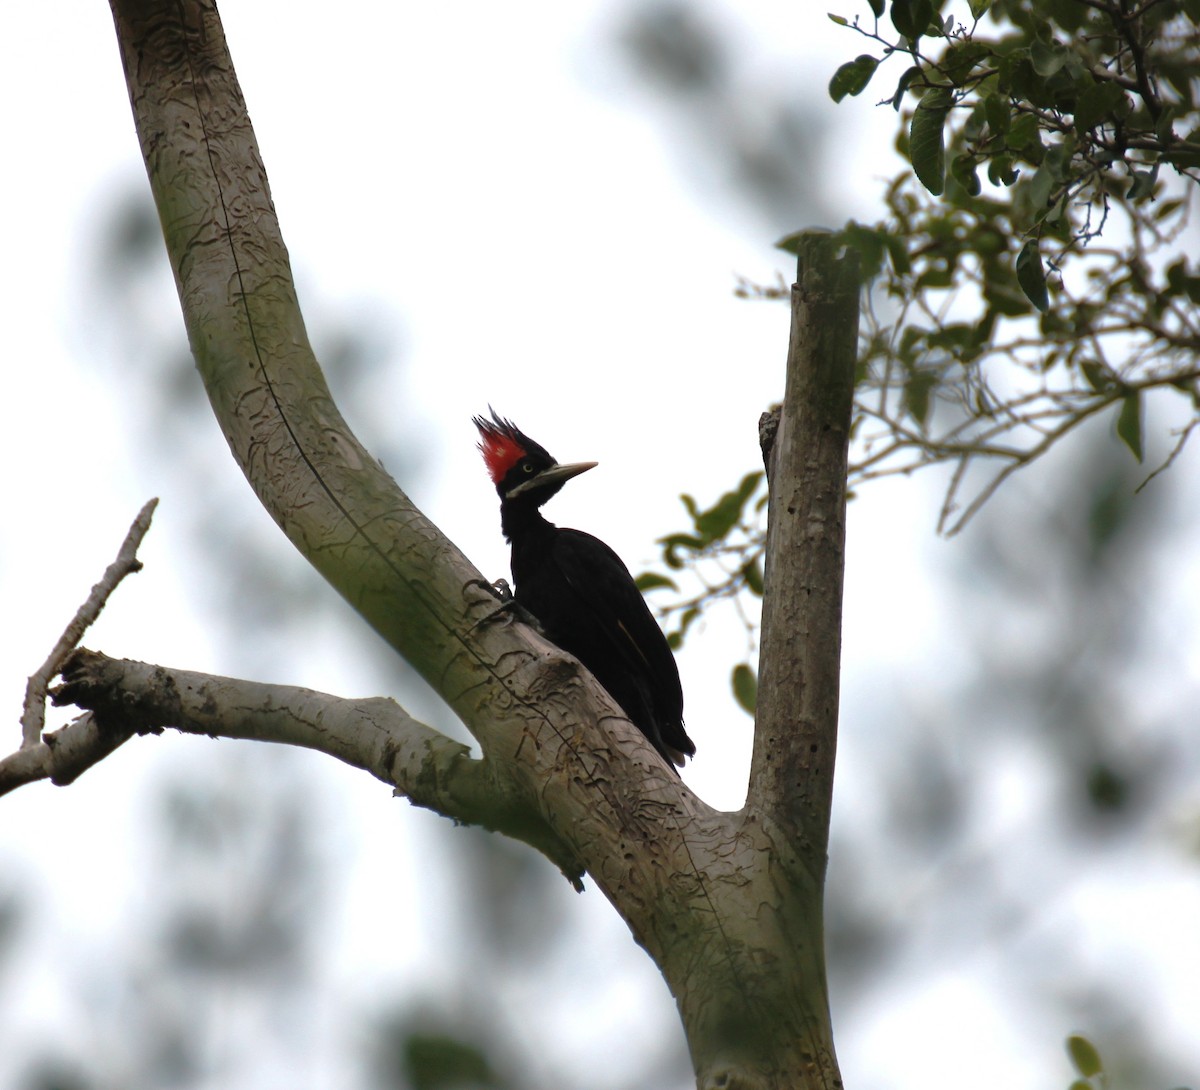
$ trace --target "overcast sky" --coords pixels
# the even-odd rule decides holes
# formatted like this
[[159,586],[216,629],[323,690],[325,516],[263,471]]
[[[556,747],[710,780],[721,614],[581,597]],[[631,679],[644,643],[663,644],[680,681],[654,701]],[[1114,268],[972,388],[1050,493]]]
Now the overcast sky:
[[[563,460],[598,459],[600,467],[566,489],[547,512],[555,521],[599,534],[637,570],[655,558],[654,538],[681,525],[680,491],[708,501],[758,463],[756,417],[781,392],[788,317],[784,307],[734,299],[736,275],[769,281],[789,265],[765,225],[722,194],[722,178],[688,173],[689,143],[622,67],[610,44],[624,5],[593,2],[439,5],[224,2],[222,13],[311,327],[322,314],[359,315],[393,345],[372,411],[351,422],[373,450],[401,436],[424,456],[412,497],[490,578],[508,573],[495,496],[477,455],[470,417],[492,404]],[[163,502],[142,554],[148,568],[121,589],[87,643],[117,655],[238,676],[238,659],[206,630],[202,603],[218,593],[173,561],[190,499],[186,483],[142,458],[132,438],[139,404],[88,301],[103,218],[119,193],[145,182],[107,7],[69,0],[49,8],[18,4],[6,13],[8,50],[0,75],[6,121],[3,361],[10,394],[3,443],[5,528],[0,537],[0,696],[14,726],[25,682],[112,556],[139,506],[152,494]],[[0,869],[33,879],[51,906],[42,939],[70,957],[115,928],[147,863],[136,848],[146,782],[202,741],[139,739],[67,790],[38,785],[0,802]],[[923,697],[934,698],[956,655],[934,573],[955,546],[934,539],[938,494],[926,483],[899,481],[870,489],[850,511],[844,723],[919,670]],[[988,965],[934,979],[903,1011],[881,1008],[840,1045],[847,1086],[947,1086],[1030,1087],[1061,1071],[1062,1026],[1049,1027],[1033,1048],[988,993]],[[421,950],[400,949],[386,966],[352,938],[387,930],[407,904],[427,942],[438,932],[418,888],[398,899],[379,871],[405,872],[405,823],[423,821],[359,773],[337,770],[340,842],[351,861],[338,948],[340,980],[403,979],[429,965]],[[740,806],[749,756],[750,724],[728,695],[728,666],[746,653],[739,626],[713,621],[681,656],[689,730],[700,751],[686,778],[705,799],[725,809]],[[837,62],[861,49],[814,7],[715,0],[705,7],[739,42],[761,87],[803,71],[818,101]],[[892,120],[861,100],[838,107],[839,138],[813,151],[829,167],[820,185],[845,218],[872,219]],[[375,675],[319,637],[299,640],[285,675],[263,679],[362,696]],[[1200,1010],[1194,932],[1189,973],[1168,984],[1183,1009]],[[69,1010],[49,973],[31,970],[42,1013]],[[1196,893],[1155,871],[1184,918],[1200,919]],[[214,426],[210,455],[217,472],[237,473]],[[844,775],[868,757],[861,742],[844,741]],[[588,902],[600,928],[621,929],[595,893]],[[599,1062],[610,1042],[599,1038],[579,1046]],[[301,563],[281,536],[278,564]],[[1187,944],[1187,923],[1176,921],[1170,941]]]

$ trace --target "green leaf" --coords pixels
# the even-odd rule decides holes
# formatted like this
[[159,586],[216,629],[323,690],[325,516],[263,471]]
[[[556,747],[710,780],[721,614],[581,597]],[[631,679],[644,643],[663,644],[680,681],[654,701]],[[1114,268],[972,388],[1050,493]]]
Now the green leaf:
[[755,595],[761,597],[764,592],[764,578],[762,569],[757,559],[752,558],[743,565],[741,573],[748,589]]
[[657,543],[663,546],[663,559],[665,564],[673,570],[680,570],[684,565],[685,561],[679,557],[678,550],[683,549],[694,552],[702,550],[706,544],[704,540],[694,535],[679,533],[675,533],[659,539]]
[[996,185],[1011,186],[1016,182],[1020,173],[1013,165],[1011,156],[1002,155],[994,157],[989,163],[988,170],[989,181]]
[[969,0],[969,8],[974,19],[978,20],[986,13],[991,4],[991,0]]
[[1027,241],[1016,258],[1015,269],[1018,282],[1027,299],[1040,311],[1045,311],[1049,304],[1046,282],[1037,240]]
[[1116,377],[1107,366],[1093,359],[1083,359],[1079,365],[1085,379],[1094,392],[1102,394],[1110,392],[1118,383]]
[[929,192],[939,197],[944,192],[946,163],[945,158],[944,125],[953,101],[952,93],[948,88],[934,87],[925,92],[913,115],[910,128],[910,158],[917,177]]
[[801,241],[808,233],[805,229],[785,236],[774,243],[774,247],[788,253],[798,256]]
[[1171,294],[1182,294],[1185,281],[1187,277],[1187,264],[1186,259],[1181,257],[1170,265],[1166,270],[1165,277]]
[[891,11],[891,19],[896,30],[907,39],[915,40],[923,35],[929,27],[934,11],[931,0],[893,0]]
[[636,577],[635,584],[640,592],[644,594],[649,591],[662,588],[678,591],[678,585],[667,576],[654,572],[643,572]]
[[1051,19],[1060,27],[1069,33],[1073,33],[1081,29],[1089,20],[1090,10],[1088,6],[1075,0],[1048,0],[1047,4],[1041,5],[1040,15]]
[[1028,195],[1029,203],[1035,214],[1035,219],[1045,212],[1050,202],[1050,198],[1058,182],[1053,171],[1047,168],[1045,161],[1036,171],[1028,183]]
[[752,668],[747,664],[743,663],[734,667],[731,680],[733,692],[738,704],[750,715],[755,715],[757,699],[757,678]]
[[951,175],[970,196],[978,196],[981,190],[981,184],[977,175],[977,161],[973,155],[966,154],[957,156],[951,162]]
[[675,533],[659,539],[659,544],[674,548],[689,548],[698,550],[703,548],[705,543],[702,539],[694,535],[679,533]]
[[1066,1041],[1066,1048],[1072,1063],[1080,1074],[1086,1078],[1091,1078],[1103,1072],[1103,1065],[1098,1052],[1094,1045],[1086,1038],[1081,1035],[1070,1035]]
[[999,135],[1006,133],[1011,122],[1011,106],[1007,97],[1000,94],[990,94],[984,98],[983,102],[986,120],[989,128],[994,134]]
[[414,1033],[404,1043],[404,1062],[408,1085],[427,1089],[460,1086],[497,1086],[499,1082],[484,1052],[473,1044],[437,1033]]
[[884,254],[884,241],[878,230],[858,224],[853,220],[849,220],[840,235],[847,248],[857,253],[859,259],[860,273],[864,282],[872,280],[881,270]]
[[1042,77],[1050,77],[1057,73],[1067,61],[1067,52],[1057,40],[1046,42],[1036,38],[1032,43],[1030,49],[1030,58],[1035,72]]
[[952,323],[935,328],[928,338],[929,347],[943,348],[950,351],[957,357],[964,346],[973,338],[973,326],[965,323]]
[[916,371],[909,376],[904,386],[903,397],[906,410],[921,427],[925,426],[931,402],[931,394],[937,383],[937,376],[927,371]]
[[[1143,461],[1142,436],[1142,419],[1140,391],[1132,390],[1123,399],[1116,426],[1117,435],[1126,445],[1139,463]],[[1071,1049],[1071,1042],[1077,1038],[1068,1038],[1068,1048]],[[1081,1073],[1087,1074],[1081,1067]],[[1091,1049],[1091,1045],[1084,1041]]]
[[1093,128],[1109,117],[1124,98],[1124,93],[1118,85],[1112,82],[1095,82],[1083,90],[1078,97],[1074,114],[1075,127],[1081,133]]
[[874,14],[877,19],[883,16],[886,5],[886,0],[869,0],[870,6]]
[[708,542],[716,541],[726,536],[735,526],[741,513],[741,506],[732,494],[726,493],[717,504],[701,515],[696,524],[699,534]]
[[1167,295],[1186,295],[1192,303],[1200,302],[1200,277],[1189,274],[1189,268],[1185,258],[1180,258],[1166,269]]
[[[967,77],[980,63],[991,59],[991,50],[981,42],[968,38],[964,39],[953,39],[939,61],[939,67],[951,83],[958,87],[963,85]],[[953,23],[952,17],[946,21]]]
[[1012,122],[1006,135],[1006,143],[1009,148],[1015,151],[1021,151],[1040,144],[1039,120],[1035,114],[1025,113]]
[[1179,115],[1179,107],[1168,104],[1164,104],[1154,122],[1154,132],[1159,141],[1164,144],[1172,143],[1176,137],[1175,130],[1175,122]]
[[683,645],[688,630],[692,624],[700,615],[700,609],[696,606],[691,606],[682,612],[679,618],[679,628],[667,634],[667,641],[673,651],[679,650]]
[[1166,219],[1173,215],[1183,207],[1186,202],[1181,199],[1171,199],[1157,202],[1154,214],[1155,219],[1160,220]]
[[905,93],[914,79],[921,75],[921,69],[916,66],[912,66],[905,71],[901,76],[898,81],[896,89],[891,100],[891,104],[894,110],[898,111],[902,102]]
[[850,21],[844,17],[829,13],[828,14],[828,18],[836,24],[845,27],[850,27],[851,25]]
[[762,480],[764,475],[762,471],[752,471],[749,473],[745,474],[736,489],[737,493],[741,498],[743,503],[753,495],[758,488]]
[[1076,146],[1076,139],[1069,134],[1060,141],[1047,147],[1042,162],[1041,167],[1051,173],[1056,180],[1061,181],[1067,177],[1071,158]]
[[742,516],[746,502],[757,488],[762,475],[760,470],[745,475],[734,490],[724,493],[713,506],[706,510],[698,512],[690,508],[697,533],[706,545],[726,536],[738,523]]
[[894,272],[898,276],[902,277],[908,275],[911,271],[911,264],[905,244],[904,239],[891,233],[884,233],[882,237]]
[[863,54],[839,67],[830,81],[828,91],[834,102],[839,102],[848,95],[857,96],[867,87],[879,63],[872,55]]
[[696,606],[692,606],[683,611],[680,617],[679,627],[677,634],[681,643],[691,625],[700,615],[700,609]]

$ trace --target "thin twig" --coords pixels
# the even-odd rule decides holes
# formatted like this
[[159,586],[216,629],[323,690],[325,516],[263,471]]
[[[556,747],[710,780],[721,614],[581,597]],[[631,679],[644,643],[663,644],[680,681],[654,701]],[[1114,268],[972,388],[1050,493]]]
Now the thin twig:
[[108,566],[100,581],[93,587],[89,596],[65,630],[44,664],[28,679],[22,717],[22,748],[40,745],[45,717],[45,704],[50,682],[61,670],[67,658],[78,645],[89,627],[95,622],[111,594],[126,576],[141,570],[142,565],[135,555],[149,528],[158,501],[155,497],[145,504],[131,526],[114,562]]
[[1193,431],[1200,422],[1200,417],[1194,417],[1186,426],[1177,433],[1179,438],[1165,461],[1149,474],[1135,489],[1135,494],[1139,493],[1157,477],[1171,467],[1186,445]]

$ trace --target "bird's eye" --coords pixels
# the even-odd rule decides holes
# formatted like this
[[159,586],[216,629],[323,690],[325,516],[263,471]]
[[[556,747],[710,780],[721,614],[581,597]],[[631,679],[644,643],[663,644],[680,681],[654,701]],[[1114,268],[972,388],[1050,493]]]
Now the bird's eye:
[[534,467],[532,463],[526,462],[523,467],[525,474],[532,474],[534,471]]

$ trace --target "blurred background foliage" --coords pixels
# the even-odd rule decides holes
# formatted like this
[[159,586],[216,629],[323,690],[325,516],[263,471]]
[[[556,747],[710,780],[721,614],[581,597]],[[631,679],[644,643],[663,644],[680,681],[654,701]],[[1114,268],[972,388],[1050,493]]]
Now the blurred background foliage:
[[[867,292],[860,351],[849,487],[934,466],[950,467],[938,527],[951,534],[961,530],[1003,483],[1097,418],[1111,420],[1117,438],[1139,465],[1147,461],[1146,406],[1154,398],[1154,425],[1172,441],[1151,444],[1153,462],[1132,487],[1144,486],[1179,457],[1200,417],[1200,280],[1193,215],[1200,172],[1200,5],[1191,0],[1134,5],[1111,2],[871,0],[867,12],[828,17],[847,31],[847,45],[871,49],[837,66],[827,89],[833,102],[881,88],[895,116],[896,150],[909,167],[880,182],[887,216],[869,225],[849,220],[838,237],[859,255]],[[766,482],[756,473],[703,508],[689,494],[682,497],[690,525],[661,539],[664,568],[641,576],[643,589],[668,591],[657,599],[677,647],[706,607],[732,600],[751,630],[743,599],[761,594]],[[663,38],[678,43],[704,37],[684,6],[667,5],[650,33],[631,38],[647,64],[661,63],[669,86],[703,87],[697,51],[689,65],[667,58]],[[741,281],[738,292],[749,299],[786,300],[790,291],[782,278],[770,285]],[[753,678],[747,661],[732,674],[739,702],[752,712]],[[721,86],[729,64],[717,57],[707,59],[713,87]],[[796,234],[787,234],[778,246],[795,253]],[[673,572],[687,572],[686,593]]]
[[[1139,962],[1135,946],[1122,963],[1096,956],[1103,946],[1076,926],[1077,899],[1115,897],[1109,871],[1132,869],[1131,883],[1183,871],[1194,881],[1200,851],[1200,766],[1188,709],[1197,695],[1177,634],[1194,626],[1172,603],[1196,528],[1180,476],[1167,474],[1137,492],[1148,471],[1130,456],[1129,430],[1085,429],[975,516],[974,532],[938,555],[955,615],[946,660],[909,678],[870,677],[862,691],[847,690],[826,919],[835,1027],[846,1041],[880,1022],[919,1018],[929,992],[965,966],[979,967],[1009,1016],[1015,1043],[1034,1025],[1084,1030],[1102,1048],[1110,1087],[1164,1087],[1197,1077],[1200,1052],[1183,1046],[1160,975]],[[355,1012],[325,1011],[313,966],[329,933],[336,798],[305,760],[271,752],[272,775],[243,750],[222,744],[190,755],[162,785],[145,823],[152,887],[127,940],[92,950],[69,970],[75,977],[79,1033],[16,1040],[5,1016],[22,1003],[18,941],[41,912],[37,887],[0,874],[0,1052],[22,1058],[16,1090],[363,1086],[380,1090],[688,1086],[692,1080],[666,989],[647,1002],[605,978],[605,962],[641,955],[580,911],[552,866],[519,844],[403,814],[418,829],[418,871],[429,888],[396,890],[399,898],[438,898],[446,945],[426,986],[403,994],[371,994]],[[992,23],[947,30],[934,2],[880,5],[856,22],[876,66],[899,67],[900,143],[923,187],[905,176],[886,186],[881,220],[844,231],[873,274],[872,315],[865,328],[860,481],[881,474],[866,421],[882,422],[914,459],[886,472],[988,454],[971,429],[1005,417],[998,405],[1023,396],[1021,383],[991,377],[997,353],[1039,384],[1061,375],[1084,398],[1113,403],[1155,385],[1193,399],[1194,378],[1153,370],[1161,361],[1117,341],[1104,357],[1080,354],[1082,313],[1094,324],[1115,298],[1160,322],[1192,320],[1192,257],[1180,256],[1191,197],[1166,217],[1170,254],[1149,255],[1119,286],[1110,278],[1134,247],[1145,246],[1135,225],[1155,218],[1194,166],[1173,161],[1164,111],[1180,126],[1193,106],[1195,40],[1163,31],[1194,12],[1172,3],[1140,5],[1156,31],[1149,55],[1174,47],[1190,67],[1158,84],[1157,150],[1130,147],[1084,178],[1086,138],[1109,137],[1123,108],[1112,95],[1092,103],[1084,129],[1076,85],[1039,103],[1059,73],[1085,78],[1071,58],[1105,43],[1087,32],[1108,7],[1063,1],[993,5]],[[381,690],[451,734],[460,728],[414,690],[409,672],[356,623],[311,571],[279,563],[277,536],[240,481],[213,472],[213,427],[187,352],[154,213],[141,187],[105,212],[108,229],[92,257],[89,321],[127,395],[128,422],[143,456],[187,479],[193,565],[217,567],[208,626],[234,649],[245,674],[284,680],[326,639],[352,644]],[[716,215],[733,216],[765,237],[785,236],[803,222],[841,222],[846,214],[829,179],[850,134],[813,98],[830,71],[759,74],[713,7],[686,0],[631,3],[596,46],[617,56],[676,159],[681,176]],[[754,467],[731,467],[729,482],[696,482],[684,530],[661,527],[666,570],[657,573],[677,641],[718,598],[740,610],[752,650],[763,480]],[[319,288],[301,286],[313,340],[335,395],[350,421],[386,438],[390,384],[403,383],[403,333],[374,317],[322,304]],[[605,1070],[572,1062],[571,1034],[581,1031],[556,1021],[554,995],[594,988],[601,1003],[646,1002],[645,1034],[613,1044]],[[949,94],[938,134],[944,144],[944,186],[928,185],[937,163],[912,151],[912,118],[935,90]],[[1071,150],[1045,162],[1055,144],[1008,136],[1023,116],[1053,117],[1073,133]],[[1112,244],[1081,246],[1079,201],[1134,224]],[[1030,53],[1023,85],[981,75],[972,41],[1007,57]],[[1154,929],[1158,901],[1151,893],[1114,905],[1112,926]],[[1018,223],[1003,206],[1007,185],[1048,189]],[[420,477],[418,450],[376,451],[402,480]],[[1045,309],[1016,261],[1033,244],[1047,286]],[[1173,418],[1157,405],[1139,403],[1139,427],[1165,433]],[[1138,118],[1137,91],[1120,84],[1130,109],[1118,119],[1123,132]],[[310,1067],[335,1034],[336,1071]],[[1089,270],[1072,282],[1071,261],[1111,271],[1097,288]],[[733,674],[740,703],[753,706],[752,676]],[[741,283],[746,296],[775,298],[779,286]],[[401,936],[377,935],[380,962]],[[1073,1076],[1044,1071],[1041,1085],[1063,1085]],[[970,451],[956,451],[947,436],[969,434]]]

